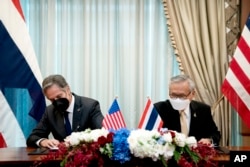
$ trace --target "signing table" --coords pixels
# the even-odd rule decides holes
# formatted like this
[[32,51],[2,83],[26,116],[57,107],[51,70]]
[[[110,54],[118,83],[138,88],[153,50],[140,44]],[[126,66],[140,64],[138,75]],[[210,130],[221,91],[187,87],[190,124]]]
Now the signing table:
[[[31,148],[19,147],[17,148],[0,148],[0,166],[4,166],[9,167],[17,166],[21,167],[34,166],[34,162],[41,162],[41,157],[45,155],[29,155],[29,153],[37,149]],[[213,160],[217,162],[221,165],[218,166],[226,166],[228,165],[230,160],[230,156],[228,153],[224,153],[223,150],[218,152],[218,155]],[[250,146],[245,146],[247,147],[226,147],[226,149],[233,151],[250,151]],[[140,165],[133,163],[133,166],[130,162],[129,165],[123,164],[125,165],[116,164],[110,166],[131,166],[141,167],[145,165],[146,163],[147,165],[146,166],[150,165],[150,162],[147,162],[144,160],[142,161],[146,162],[144,165]],[[42,166],[54,166],[52,167],[60,166],[60,160],[54,160]]]
[[[43,155],[29,155],[29,153],[37,149],[32,148],[20,147],[14,147],[12,148],[0,148],[0,166],[12,167],[13,166],[23,167],[34,166],[35,162],[41,162],[41,156],[45,156]],[[43,166],[49,166],[54,167],[59,166],[59,161],[54,161],[47,164]]]

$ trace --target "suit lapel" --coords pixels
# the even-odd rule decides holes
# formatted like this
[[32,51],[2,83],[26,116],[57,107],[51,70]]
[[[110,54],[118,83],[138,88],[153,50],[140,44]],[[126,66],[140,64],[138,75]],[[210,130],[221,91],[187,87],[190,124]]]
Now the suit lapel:
[[[168,99],[165,104],[167,105],[163,107],[166,107],[168,112],[169,116],[166,117],[167,127],[171,130],[175,130],[179,132],[181,132],[181,128],[180,117],[179,111],[178,111],[174,109],[173,108],[170,103]],[[164,109],[163,111],[165,111]]]
[[77,131],[79,129],[80,125],[80,120],[82,113],[82,106],[81,101],[79,96],[73,94],[75,97],[75,101],[73,113],[73,120],[72,122],[73,126],[72,131]]
[[64,124],[64,117],[62,113],[58,111],[54,111],[56,112],[56,119],[57,117],[55,124],[56,122],[56,124],[58,128],[56,129],[60,132],[57,134],[61,134],[64,135],[60,137],[64,138],[65,135],[66,137],[66,132]]
[[197,116],[197,108],[196,110],[197,107],[194,102],[191,101],[190,106],[191,119],[190,122],[190,128],[189,135],[193,135],[194,132],[192,130],[197,128],[195,127],[200,125],[197,125],[197,120],[196,122]]

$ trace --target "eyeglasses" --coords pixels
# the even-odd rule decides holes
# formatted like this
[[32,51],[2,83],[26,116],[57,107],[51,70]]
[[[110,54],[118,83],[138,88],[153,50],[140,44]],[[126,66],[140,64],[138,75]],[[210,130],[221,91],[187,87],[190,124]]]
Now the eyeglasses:
[[187,97],[191,94],[192,91],[190,91],[187,95],[183,94],[176,94],[172,93],[174,94],[169,94],[170,98],[175,99],[179,98],[180,99],[184,100],[188,98]]

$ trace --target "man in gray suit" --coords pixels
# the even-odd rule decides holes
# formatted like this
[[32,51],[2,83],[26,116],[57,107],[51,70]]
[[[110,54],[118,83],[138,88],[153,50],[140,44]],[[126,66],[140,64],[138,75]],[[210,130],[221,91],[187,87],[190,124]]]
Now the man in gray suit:
[[[43,92],[47,99],[53,103],[51,105],[47,106],[42,118],[41,119],[36,128],[34,128],[30,135],[27,139],[27,146],[34,147],[43,147],[52,148],[57,147],[59,143],[63,141],[72,131],[82,131],[88,128],[93,129],[97,129],[102,127],[103,116],[101,112],[99,102],[96,100],[86,97],[79,96],[71,92],[70,88],[63,76],[59,75],[51,75],[44,79],[42,84],[43,88]],[[54,138],[47,138],[51,132]],[[68,124],[68,128],[64,127]],[[66,113],[66,117],[64,116]]]
[[[218,145],[220,141],[221,136],[215,123],[212,117],[211,110],[210,106],[206,104],[193,100],[195,93],[195,85],[193,81],[186,75],[177,75],[179,76],[172,77],[170,82],[169,89],[169,93],[170,99],[163,101],[155,103],[154,105],[160,116],[163,122],[163,127],[168,129],[177,131],[183,133],[184,127],[187,136],[194,136],[198,142],[206,144],[213,144]],[[181,121],[181,114],[184,114],[183,119],[185,122]]]

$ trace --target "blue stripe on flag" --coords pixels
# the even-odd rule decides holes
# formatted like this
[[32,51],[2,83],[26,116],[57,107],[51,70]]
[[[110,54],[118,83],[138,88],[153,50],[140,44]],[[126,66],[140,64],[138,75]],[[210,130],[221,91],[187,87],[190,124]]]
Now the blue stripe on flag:
[[158,113],[154,107],[153,108],[153,109],[148,120],[147,124],[145,129],[150,130],[152,130],[154,126],[158,116]]
[[249,31],[250,29],[250,17],[248,17],[245,27],[246,25]]
[[[4,88],[23,88],[27,89],[32,100],[32,107],[29,113],[29,115],[30,115],[38,121],[40,120],[44,111],[46,105],[45,102],[44,95],[43,95],[41,87],[33,73],[30,67],[26,61],[24,57],[12,39],[9,34],[1,20],[0,21],[0,40],[1,44],[0,51],[0,88],[4,94],[5,91]],[[13,110],[14,107],[10,105]]]

